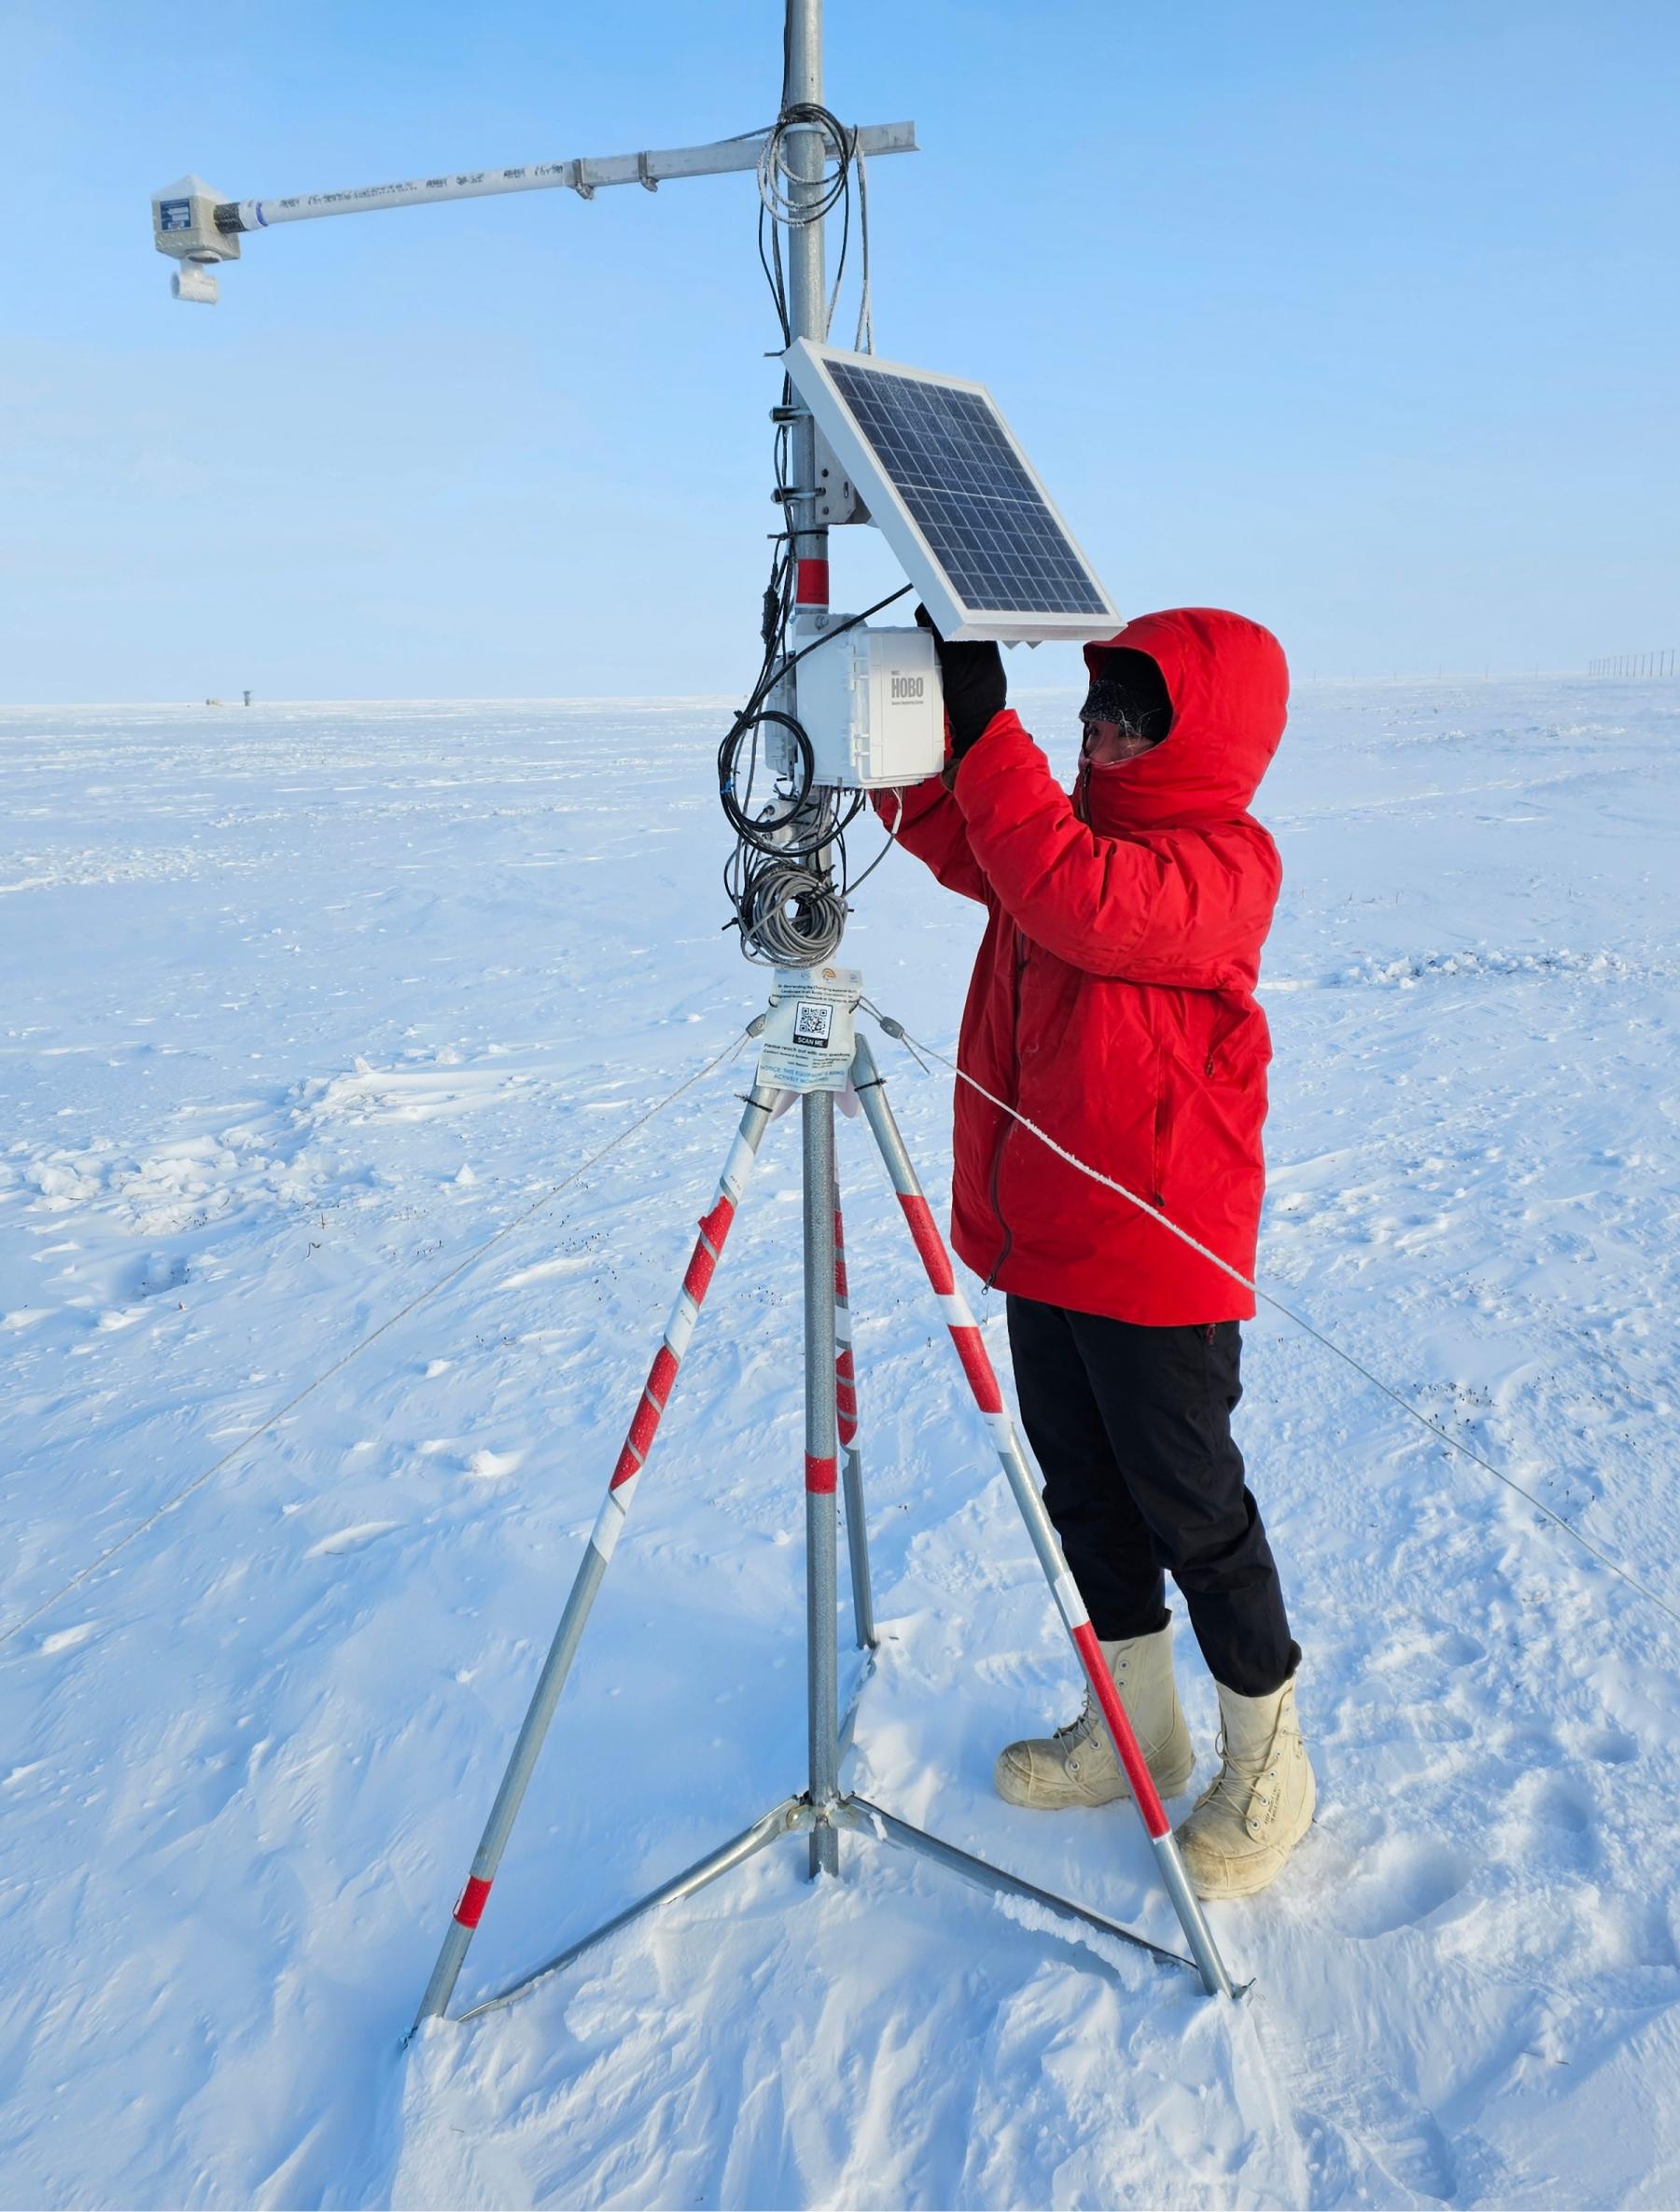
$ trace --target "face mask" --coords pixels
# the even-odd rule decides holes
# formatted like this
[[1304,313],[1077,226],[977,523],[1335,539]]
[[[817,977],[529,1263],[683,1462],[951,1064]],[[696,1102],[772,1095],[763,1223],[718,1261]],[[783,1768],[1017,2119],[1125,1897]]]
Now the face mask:
[[1160,740],[1143,735],[1133,723],[1093,720],[1085,721],[1081,763],[1095,767],[1122,765],[1153,749]]

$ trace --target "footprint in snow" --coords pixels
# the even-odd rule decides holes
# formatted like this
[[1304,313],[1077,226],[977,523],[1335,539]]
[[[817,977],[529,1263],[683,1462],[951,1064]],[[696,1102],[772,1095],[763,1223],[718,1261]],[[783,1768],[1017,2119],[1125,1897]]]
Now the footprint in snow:
[[1412,1835],[1393,1837],[1365,1851],[1353,1879],[1330,1901],[1330,1918],[1340,1932],[1357,1940],[1373,1940],[1424,1921],[1458,1895],[1469,1878],[1470,1867],[1463,1855],[1435,1838]]
[[1495,1854],[1506,1862],[1530,1868],[1546,1867],[1577,1874],[1589,1873],[1598,1866],[1602,1855],[1596,1832],[1593,1804],[1578,1781],[1565,1772],[1533,1771],[1519,1777],[1505,1794],[1504,1815],[1490,1831]]
[[1612,1728],[1571,1727],[1560,1731],[1563,1742],[1575,1756],[1596,1763],[1617,1765],[1631,1763],[1640,1757],[1637,1738],[1623,1730]]

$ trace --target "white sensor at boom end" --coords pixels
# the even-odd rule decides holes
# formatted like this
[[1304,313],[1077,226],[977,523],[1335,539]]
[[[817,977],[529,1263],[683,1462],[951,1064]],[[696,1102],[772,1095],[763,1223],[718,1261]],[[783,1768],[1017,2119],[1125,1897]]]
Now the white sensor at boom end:
[[172,296],[178,301],[214,304],[219,300],[218,279],[211,270],[184,261],[171,278]]
[[217,263],[240,258],[238,229],[222,231],[215,217],[222,199],[197,175],[189,175],[152,195],[154,243],[158,250],[175,259],[179,267],[171,286],[175,299],[214,304],[218,299],[218,286],[212,270]]

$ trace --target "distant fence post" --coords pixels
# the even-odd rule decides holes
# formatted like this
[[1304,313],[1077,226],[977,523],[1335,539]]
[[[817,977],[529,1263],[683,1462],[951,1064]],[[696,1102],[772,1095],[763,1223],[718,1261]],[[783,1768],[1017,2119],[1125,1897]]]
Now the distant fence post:
[[1680,648],[1652,650],[1642,652],[1602,656],[1589,660],[1587,670],[1589,677],[1671,678],[1676,674],[1676,665],[1680,658]]

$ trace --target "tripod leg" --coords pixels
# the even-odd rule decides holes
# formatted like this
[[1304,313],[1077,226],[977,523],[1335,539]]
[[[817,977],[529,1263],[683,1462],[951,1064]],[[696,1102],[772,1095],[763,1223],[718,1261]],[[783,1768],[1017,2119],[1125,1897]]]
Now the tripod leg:
[[834,1194],[834,1320],[836,1342],[836,1400],[838,1442],[844,1453],[842,1477],[856,1634],[859,1649],[873,1650],[876,1645],[863,1500],[861,1455],[858,1446],[858,1407],[841,1204],[836,1172]]
[[610,1478],[608,1491],[544,1664],[419,2009],[414,2025],[445,2012],[595,1601],[720,1257],[778,1093],[755,1083],[725,1165],[713,1205],[703,1219],[675,1306]]
[[833,1098],[829,1092],[808,1092],[803,1099],[804,1174],[805,1353],[808,1733],[810,1799],[817,1821],[810,1833],[810,1875],[838,1872],[838,1832],[829,1816],[838,1795],[837,1532],[836,1521],[837,1433],[836,1395]]
[[852,1078],[976,1403],[986,1421],[1034,1548],[1112,1737],[1167,1888],[1209,1994],[1233,1995],[1233,1987],[1187,1878],[1162,1803],[1113,1682],[1080,1593],[1065,1563],[1053,1525],[1031,1477],[978,1327],[955,1279],[948,1254],[905,1149],[866,1040],[857,1039]]

